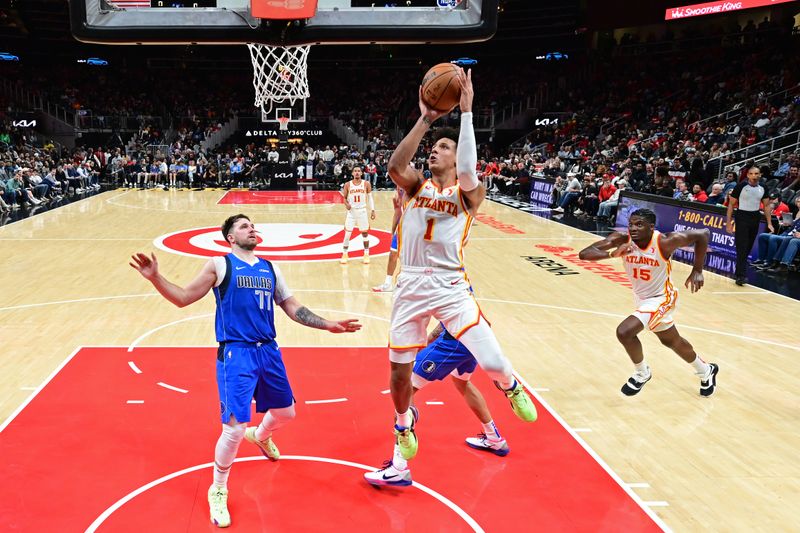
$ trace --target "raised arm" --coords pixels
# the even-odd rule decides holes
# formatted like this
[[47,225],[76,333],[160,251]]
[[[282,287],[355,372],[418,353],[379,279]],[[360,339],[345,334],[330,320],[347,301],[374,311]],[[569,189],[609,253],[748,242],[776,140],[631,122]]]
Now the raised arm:
[[485,198],[486,192],[485,188],[478,179],[476,170],[477,164],[477,147],[472,120],[473,116],[472,110],[474,95],[474,91],[471,76],[471,70],[465,72],[463,68],[459,68],[459,80],[461,91],[459,106],[461,111],[461,121],[457,153],[457,172],[460,188],[471,215],[475,216],[480,205]]
[[422,87],[419,86],[419,104],[421,115],[413,127],[398,145],[390,158],[387,168],[389,176],[396,185],[406,190],[409,195],[414,196],[422,181],[421,175],[409,165],[417,151],[420,143],[434,121],[443,115],[447,114],[452,110],[440,111],[428,107],[422,97]]
[[578,256],[582,260],[596,261],[615,257],[619,257],[628,253],[630,249],[628,242],[630,238],[626,235],[618,232],[612,232],[603,240],[596,242],[580,251]]
[[131,257],[134,262],[128,263],[146,279],[151,282],[158,292],[166,299],[178,307],[184,307],[197,301],[207,294],[216,283],[216,270],[212,260],[208,261],[197,276],[184,288],[169,281],[160,274],[156,257],[152,252],[150,257],[142,253],[137,253]]
[[691,292],[695,292],[702,288],[704,281],[702,273],[711,232],[707,229],[697,229],[671,233],[662,236],[659,243],[662,253],[666,257],[670,257],[676,249],[687,246],[694,246],[694,258],[692,271],[686,281],[685,286],[691,288]]
[[361,324],[358,323],[357,319],[348,319],[336,321],[327,320],[317,315],[301,304],[294,296],[290,296],[279,304],[289,318],[300,324],[316,329],[326,330],[333,333],[355,332],[361,329]]

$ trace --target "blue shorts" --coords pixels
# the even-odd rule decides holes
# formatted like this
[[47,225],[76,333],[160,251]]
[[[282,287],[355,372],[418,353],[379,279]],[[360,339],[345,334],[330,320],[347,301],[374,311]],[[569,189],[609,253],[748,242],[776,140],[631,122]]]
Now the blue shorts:
[[392,237],[391,243],[390,246],[390,251],[398,251],[398,244],[397,235],[395,232]]
[[229,423],[232,414],[239,423],[249,422],[251,418],[251,400],[255,399],[257,412],[263,413],[273,408],[283,408],[293,405],[294,399],[280,351],[275,340],[262,344],[233,342],[221,343],[217,353],[217,366],[216,370],[222,423]]
[[448,333],[444,332],[433,342],[419,352],[413,370],[413,383],[416,388],[421,388],[430,381],[442,380],[452,373],[456,377],[465,380],[469,380],[470,376],[477,366],[477,361],[466,347]]

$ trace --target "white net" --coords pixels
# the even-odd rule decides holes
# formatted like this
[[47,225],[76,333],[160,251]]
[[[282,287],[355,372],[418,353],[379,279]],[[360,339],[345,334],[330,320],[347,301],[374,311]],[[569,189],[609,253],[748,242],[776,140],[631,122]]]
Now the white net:
[[287,102],[293,106],[298,99],[305,100],[310,96],[307,75],[307,61],[310,45],[283,47],[249,43],[248,45],[254,72],[253,83],[255,91],[255,106],[262,108],[262,120],[270,120],[269,115],[274,105]]

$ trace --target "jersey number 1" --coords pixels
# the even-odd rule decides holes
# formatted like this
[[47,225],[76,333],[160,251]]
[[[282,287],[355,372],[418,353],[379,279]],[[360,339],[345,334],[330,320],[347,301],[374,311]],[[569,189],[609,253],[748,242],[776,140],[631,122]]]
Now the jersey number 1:
[[427,241],[431,241],[433,236],[433,229],[435,221],[435,219],[429,219],[426,221],[427,227],[426,225],[426,230],[423,238]]
[[651,270],[642,268],[633,268],[633,277],[642,281],[651,281]]

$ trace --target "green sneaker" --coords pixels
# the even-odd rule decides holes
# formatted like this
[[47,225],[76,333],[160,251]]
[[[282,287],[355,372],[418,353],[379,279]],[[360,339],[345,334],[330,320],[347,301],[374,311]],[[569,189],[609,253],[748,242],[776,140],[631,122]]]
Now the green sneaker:
[[395,426],[394,432],[399,449],[403,458],[407,460],[413,459],[416,455],[418,451],[418,441],[413,427],[400,429],[399,426]]
[[270,437],[262,441],[257,440],[256,434],[256,426],[251,426],[246,429],[245,434],[245,439],[257,446],[265,457],[272,461],[277,461],[280,457],[280,452]]
[[510,401],[513,412],[522,420],[528,422],[533,422],[537,420],[537,412],[534,404],[525,391],[523,386],[519,382],[515,382],[515,385],[513,389],[504,391],[505,394]]
[[212,485],[208,491],[208,499],[210,511],[210,518],[212,523],[221,528],[226,528],[230,526],[231,520],[228,510],[227,505],[228,492],[227,488]]

